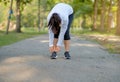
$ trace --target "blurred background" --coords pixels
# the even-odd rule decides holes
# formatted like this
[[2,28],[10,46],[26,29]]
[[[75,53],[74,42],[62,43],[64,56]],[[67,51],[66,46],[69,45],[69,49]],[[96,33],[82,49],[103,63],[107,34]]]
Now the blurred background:
[[[46,19],[49,12],[55,4],[62,2],[70,4],[73,7],[74,11],[74,20],[72,24],[71,30],[71,34],[72,33],[76,35],[87,34],[87,36],[90,34],[94,33],[97,34],[99,33],[100,35],[107,34],[107,37],[101,37],[105,39],[102,40],[105,41],[109,39],[108,35],[120,36],[120,22],[119,24],[120,18],[120,0],[0,0],[0,35],[1,39],[8,38],[9,37],[3,34],[10,34],[14,32],[15,33],[12,35],[17,35],[16,37],[21,36],[23,35],[19,34],[19,36],[18,33],[24,33],[24,34],[33,33],[29,36],[34,35],[36,35],[42,33],[47,33],[47,23]],[[4,39],[3,42],[5,41]],[[117,41],[119,41],[118,39]],[[3,44],[2,42],[1,44]]]
[[[74,21],[72,27],[78,30],[82,30],[86,29],[94,31],[95,30],[103,32],[112,32],[116,30],[116,31],[115,33],[118,34],[120,34],[118,30],[115,29],[117,29],[117,26],[120,30],[119,25],[118,26],[117,23],[117,18],[119,18],[120,11],[119,10],[119,0],[0,0],[0,30],[1,30],[5,29],[7,25],[8,19],[10,19],[10,23],[9,30],[13,30],[16,29],[16,32],[21,32],[21,29],[18,29],[23,27],[28,28],[32,27],[34,28],[38,28],[38,31],[40,31],[40,29],[46,28],[47,25],[46,22],[47,15],[53,6],[57,3],[62,2],[70,4],[73,7],[74,11]],[[117,16],[117,12],[119,13]],[[11,15],[11,16],[8,15],[12,14]],[[19,25],[16,25],[17,24]]]

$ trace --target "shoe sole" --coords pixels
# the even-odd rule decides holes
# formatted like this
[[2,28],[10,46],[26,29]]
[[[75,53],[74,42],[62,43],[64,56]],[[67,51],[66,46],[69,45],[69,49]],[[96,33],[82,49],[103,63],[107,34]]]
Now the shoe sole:
[[51,57],[51,59],[57,59],[57,55],[56,57]]
[[71,57],[67,58],[69,57],[63,57],[66,59],[71,59]]
[[72,59],[70,58],[65,58],[68,59]]
[[[67,58],[68,57],[63,57],[68,60],[72,58],[71,57]],[[51,59],[57,59],[57,55],[56,57],[51,57]]]

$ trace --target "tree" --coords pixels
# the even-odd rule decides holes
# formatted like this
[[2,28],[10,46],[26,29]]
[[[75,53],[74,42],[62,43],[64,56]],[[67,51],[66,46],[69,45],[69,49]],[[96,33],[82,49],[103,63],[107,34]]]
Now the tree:
[[[21,13],[28,2],[29,3],[33,1],[31,0],[15,0],[16,2],[16,32],[19,33],[21,32]],[[9,0],[0,0],[0,2],[2,2],[6,5],[11,1]]]
[[38,30],[40,33],[40,1],[42,0],[38,0]]
[[13,0],[11,0],[10,5],[10,7],[8,19],[6,31],[6,34],[8,34],[9,27],[10,23],[11,15],[13,12],[12,8],[13,2]]
[[110,30],[112,22],[112,0],[110,0],[109,5],[108,13],[107,26],[107,32],[110,32]]
[[93,29],[91,30],[96,30],[97,28],[97,23],[96,25],[97,17],[97,10],[98,0],[95,0],[94,3],[94,7],[93,5],[94,10],[93,21]]
[[21,31],[21,12],[20,7],[21,3],[20,0],[16,0],[16,32],[20,33]]
[[46,21],[46,13],[45,15],[47,8],[47,1],[49,0],[41,0],[41,27],[45,27]]
[[106,12],[105,0],[101,0],[102,5],[101,12],[101,17],[100,26],[100,30],[102,33],[105,29],[104,27],[105,21],[105,10]]
[[17,33],[21,33],[21,13],[24,8],[24,7],[26,4],[31,2],[33,0],[16,0],[16,31]]
[[5,5],[10,2],[10,6],[8,19],[7,23],[6,34],[8,34],[9,27],[10,23],[11,15],[13,13],[12,8],[13,0],[9,1],[10,0],[0,0],[1,3],[2,1]]
[[118,0],[118,3],[117,8],[118,6],[117,13],[117,23],[116,34],[119,35],[120,35],[120,0]]

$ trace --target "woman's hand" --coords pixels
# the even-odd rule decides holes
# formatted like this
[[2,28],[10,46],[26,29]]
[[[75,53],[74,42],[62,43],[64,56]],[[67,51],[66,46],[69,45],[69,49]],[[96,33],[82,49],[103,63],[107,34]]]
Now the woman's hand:
[[49,50],[51,53],[54,52],[54,46],[50,47],[49,46]]
[[51,52],[55,52],[53,51],[58,52],[60,51],[60,47],[58,46],[51,46],[53,47],[49,47],[49,51]]
[[59,52],[60,51],[60,47],[58,46],[56,46],[55,49],[56,52]]

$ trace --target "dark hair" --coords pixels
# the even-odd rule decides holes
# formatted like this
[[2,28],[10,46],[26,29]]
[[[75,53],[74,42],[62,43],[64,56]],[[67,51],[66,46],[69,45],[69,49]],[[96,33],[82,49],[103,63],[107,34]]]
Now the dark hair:
[[53,13],[48,24],[49,30],[51,28],[54,34],[56,34],[60,28],[61,19],[57,13]]

